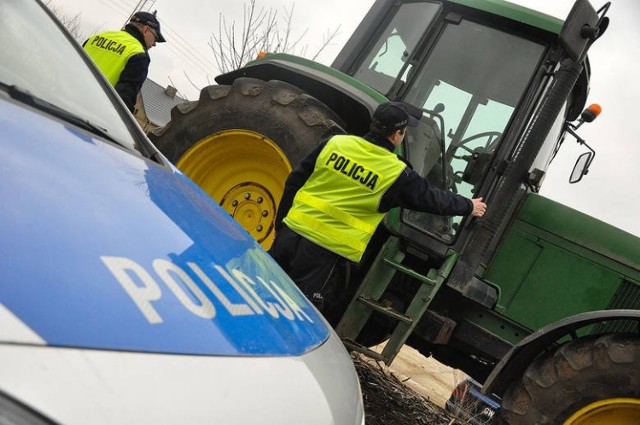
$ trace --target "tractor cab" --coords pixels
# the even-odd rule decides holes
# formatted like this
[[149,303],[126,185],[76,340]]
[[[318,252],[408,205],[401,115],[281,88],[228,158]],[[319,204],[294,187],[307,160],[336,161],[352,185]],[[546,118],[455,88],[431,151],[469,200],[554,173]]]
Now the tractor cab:
[[[552,83],[563,53],[558,35],[561,31],[563,22],[555,18],[530,11],[508,3],[474,3],[474,7],[467,6],[465,1],[440,2],[390,1],[378,0],[332,66],[363,82],[392,99],[401,99],[417,107],[422,118],[417,128],[410,128],[402,152],[417,172],[442,189],[448,189],[470,198],[490,196],[496,179],[517,148],[546,91]],[[586,65],[571,95],[554,121],[531,167],[531,190],[536,191],[567,127],[566,123],[576,118],[586,99],[589,69]],[[442,246],[454,243],[463,226],[463,217],[444,217],[404,210],[401,214],[402,225],[429,245],[434,238]],[[370,25],[371,21],[383,24]]]

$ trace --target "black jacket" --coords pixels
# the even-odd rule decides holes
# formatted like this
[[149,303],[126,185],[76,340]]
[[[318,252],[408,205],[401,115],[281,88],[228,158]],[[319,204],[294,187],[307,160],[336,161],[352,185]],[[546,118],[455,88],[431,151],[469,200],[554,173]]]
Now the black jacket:
[[[441,215],[469,215],[473,210],[473,204],[471,200],[460,195],[434,187],[429,182],[414,171],[409,163],[403,157],[398,156],[407,165],[395,182],[390,186],[382,197],[378,210],[384,213],[395,207],[401,207],[423,212]],[[313,150],[308,156],[304,158],[292,172],[287,179],[284,192],[277,213],[275,228],[279,229],[291,206],[296,193],[302,187],[313,172],[317,158],[328,141],[324,141]],[[369,132],[363,137],[369,142],[393,152],[394,147],[388,139]]]
[[[127,24],[124,30],[138,40],[144,49],[144,53],[137,54],[129,58],[115,86],[115,89],[129,110],[134,113],[137,96],[141,89],[143,83],[147,77],[150,59],[143,35],[134,25]],[[87,41],[82,44],[84,45]]]
[[144,53],[138,54],[130,57],[122,72],[118,81],[115,86],[115,89],[123,100],[128,109],[133,113],[135,108],[136,98],[141,89],[143,83],[147,77],[150,59],[143,35],[135,26],[128,24],[124,30],[140,41],[145,51]]

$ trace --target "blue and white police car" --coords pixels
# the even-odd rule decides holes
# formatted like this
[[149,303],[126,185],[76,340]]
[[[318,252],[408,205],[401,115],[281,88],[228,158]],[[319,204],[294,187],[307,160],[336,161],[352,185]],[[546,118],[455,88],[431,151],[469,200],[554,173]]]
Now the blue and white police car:
[[362,396],[353,363],[338,337],[272,259],[227,214],[174,167],[149,143],[117,96],[73,40],[38,0],[3,0],[0,9],[0,373],[0,424],[33,424],[339,424],[360,425],[364,423]]

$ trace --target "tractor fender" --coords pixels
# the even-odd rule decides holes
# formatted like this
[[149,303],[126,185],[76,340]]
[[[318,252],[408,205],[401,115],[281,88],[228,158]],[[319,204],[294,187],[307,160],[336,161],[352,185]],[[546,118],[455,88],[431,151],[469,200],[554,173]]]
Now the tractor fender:
[[363,135],[368,131],[369,125],[373,112],[380,103],[387,101],[387,98],[363,83],[337,70],[303,58],[286,54],[268,54],[263,58],[250,62],[245,67],[215,77],[217,84],[232,84],[237,78],[246,77],[255,78],[267,81],[274,80],[283,81],[297,87],[322,102],[343,120],[340,124],[349,134]]
[[568,317],[548,325],[534,332],[515,345],[499,362],[488,377],[483,386],[482,390],[483,394],[494,394],[502,396],[512,382],[519,379],[527,368],[539,354],[565,336],[570,336],[577,340],[576,331],[581,328],[596,323],[614,320],[636,320],[640,324],[640,310],[620,309],[587,312]]

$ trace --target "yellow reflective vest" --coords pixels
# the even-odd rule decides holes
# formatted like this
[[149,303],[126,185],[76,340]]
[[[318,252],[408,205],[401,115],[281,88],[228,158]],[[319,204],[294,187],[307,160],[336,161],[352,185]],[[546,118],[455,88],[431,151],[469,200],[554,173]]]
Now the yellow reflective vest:
[[112,86],[116,85],[127,62],[132,56],[146,52],[140,41],[126,31],[111,31],[97,34],[88,39],[84,45],[85,50],[105,76]]
[[317,244],[354,262],[359,262],[373,234],[385,214],[378,212],[378,207],[385,192],[396,180],[406,165],[393,153],[356,136],[343,135],[332,137],[318,156],[313,173],[296,194],[291,208],[283,221],[289,228]]

